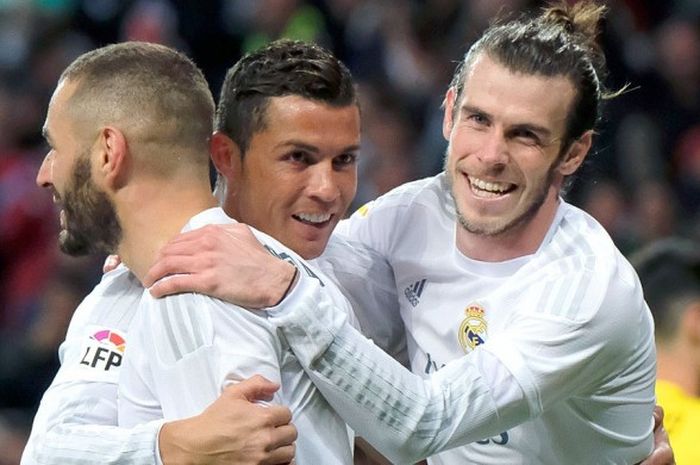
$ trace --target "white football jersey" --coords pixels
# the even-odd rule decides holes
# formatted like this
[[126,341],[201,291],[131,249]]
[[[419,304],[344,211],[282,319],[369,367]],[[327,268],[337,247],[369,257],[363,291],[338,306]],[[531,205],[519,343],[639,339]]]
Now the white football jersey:
[[[407,335],[408,351],[413,372],[429,379],[422,387],[386,363],[363,356],[365,348],[345,329],[333,328],[330,320],[318,325],[334,336],[321,340],[328,344],[315,352],[296,338],[302,330],[314,335],[314,314],[304,314],[295,325],[293,312],[271,317],[279,324],[290,343],[317,383],[338,386],[327,397],[362,436],[380,441],[409,424],[420,430],[401,432],[412,443],[406,447],[436,452],[473,439],[470,444],[432,456],[431,464],[634,464],[652,451],[655,361],[653,323],[635,273],[600,225],[582,211],[562,201],[554,221],[537,253],[501,263],[478,262],[462,255],[456,247],[455,236],[458,225],[444,175],[406,184],[364,207],[338,228],[340,233],[365,245],[388,261],[394,273],[383,281],[394,282]],[[351,418],[357,403],[382,426],[373,437],[368,418]],[[384,311],[372,306],[372,296],[367,293],[354,297],[366,307],[355,312]],[[348,383],[348,372],[357,383]]]
[[137,309],[143,289],[139,282],[123,265],[101,277],[101,281],[77,308],[71,320],[66,337],[59,350],[60,367],[52,383],[43,396],[32,427],[32,431],[21,460],[21,465],[75,465],[88,463],[146,465],[154,465],[157,461],[156,436],[162,422],[157,420],[131,429],[117,428],[117,390],[119,375],[129,343],[128,328]]
[[[286,405],[291,409],[299,435],[296,445],[296,463],[303,465],[352,463],[351,449],[346,425],[332,409],[302,369],[291,350],[279,338],[274,327],[268,321],[264,312],[252,312],[210,297],[189,293],[155,299],[146,291],[132,326],[130,354],[123,368],[119,391],[119,423],[127,427],[162,417],[169,420],[195,415],[215,400],[226,385],[259,374],[282,385],[273,402]],[[268,236],[254,230],[257,237],[271,252],[294,263],[306,277],[320,283],[347,319],[350,312],[347,302],[330,280],[304,263],[296,254]],[[209,224],[234,223],[220,208],[212,208],[192,217],[183,231],[199,228]],[[294,299],[286,300],[282,305],[295,305]]]

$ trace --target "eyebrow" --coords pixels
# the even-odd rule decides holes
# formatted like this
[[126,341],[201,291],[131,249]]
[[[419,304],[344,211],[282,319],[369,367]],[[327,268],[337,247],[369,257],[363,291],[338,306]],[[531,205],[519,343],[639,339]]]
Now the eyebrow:
[[[310,145],[301,141],[295,140],[289,140],[279,144],[274,148],[292,147],[302,149],[314,153],[320,152],[317,146]],[[342,152],[354,152],[360,150],[360,146],[356,144],[349,146],[343,148]]]
[[544,127],[526,123],[522,123],[524,124],[519,124],[513,125],[513,129],[527,130],[540,135],[540,137],[549,141],[555,140],[551,136],[551,131]]
[[[513,129],[528,130],[538,134],[545,139],[551,139],[552,132],[547,128],[539,125],[528,123],[522,123],[518,124],[515,124],[510,127]],[[492,115],[477,107],[466,104],[461,107],[460,111],[468,113],[474,113],[483,115],[489,119],[493,119]]]

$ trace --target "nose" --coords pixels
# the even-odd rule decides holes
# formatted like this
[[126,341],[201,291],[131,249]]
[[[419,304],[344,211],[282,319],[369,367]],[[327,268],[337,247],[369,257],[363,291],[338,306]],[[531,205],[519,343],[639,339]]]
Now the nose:
[[335,177],[335,173],[331,162],[327,163],[318,163],[312,168],[308,185],[307,190],[310,196],[318,199],[326,203],[334,202],[339,196],[339,189]]
[[490,165],[505,165],[508,159],[508,145],[504,134],[496,128],[493,128],[482,140],[483,143],[478,152],[479,159],[484,163]]
[[51,175],[53,160],[52,151],[50,151],[44,158],[40,167],[37,173],[36,184],[40,187],[48,187],[52,185],[51,179]]

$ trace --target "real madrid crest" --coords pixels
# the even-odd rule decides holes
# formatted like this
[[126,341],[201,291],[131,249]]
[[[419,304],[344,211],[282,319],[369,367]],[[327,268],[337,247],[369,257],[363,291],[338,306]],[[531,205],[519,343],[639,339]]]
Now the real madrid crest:
[[459,342],[465,352],[469,352],[485,342],[485,338],[487,334],[487,323],[484,317],[484,309],[479,304],[473,303],[466,307],[465,312],[466,317],[460,325],[458,335]]

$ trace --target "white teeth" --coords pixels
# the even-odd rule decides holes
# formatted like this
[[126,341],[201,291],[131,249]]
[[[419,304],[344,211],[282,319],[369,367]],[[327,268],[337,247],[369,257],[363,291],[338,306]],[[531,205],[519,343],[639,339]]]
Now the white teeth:
[[321,213],[317,214],[305,213],[301,213],[296,215],[301,220],[313,223],[323,223],[327,221],[331,218],[331,213]]
[[480,190],[487,191],[493,193],[502,193],[506,191],[510,188],[510,184],[504,183],[492,182],[486,181],[470,176],[469,179],[472,185]]

